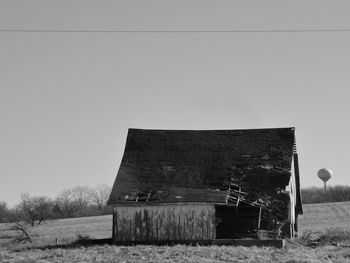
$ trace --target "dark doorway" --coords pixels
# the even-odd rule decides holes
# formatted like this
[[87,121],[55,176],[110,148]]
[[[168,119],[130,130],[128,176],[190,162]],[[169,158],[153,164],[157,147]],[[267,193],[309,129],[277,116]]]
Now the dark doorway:
[[255,231],[258,227],[259,213],[259,208],[246,205],[233,206],[223,205],[215,205],[216,215],[216,239],[229,239],[249,237],[255,235]]

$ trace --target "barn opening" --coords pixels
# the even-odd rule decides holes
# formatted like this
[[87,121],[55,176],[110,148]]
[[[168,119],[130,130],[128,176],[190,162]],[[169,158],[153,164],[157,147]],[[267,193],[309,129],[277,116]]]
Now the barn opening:
[[215,213],[216,235],[216,239],[226,239],[241,238],[245,237],[254,236],[256,232],[256,230],[262,227],[261,213],[260,208],[247,205],[237,206],[215,205]]

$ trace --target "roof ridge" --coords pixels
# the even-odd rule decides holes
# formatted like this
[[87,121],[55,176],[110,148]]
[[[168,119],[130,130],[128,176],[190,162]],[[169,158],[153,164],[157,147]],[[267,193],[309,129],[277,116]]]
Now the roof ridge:
[[295,131],[295,127],[291,127],[283,127],[265,128],[257,128],[239,129],[156,129],[138,128],[128,128],[129,132],[130,130],[135,131],[139,130],[142,131],[200,131],[214,131],[212,132],[219,131],[257,131],[262,130],[260,131],[267,130],[287,130],[287,129]]

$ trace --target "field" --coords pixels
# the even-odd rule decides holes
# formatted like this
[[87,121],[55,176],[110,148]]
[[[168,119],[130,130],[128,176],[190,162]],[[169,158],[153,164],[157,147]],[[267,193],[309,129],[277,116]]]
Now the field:
[[[11,224],[0,224],[0,262],[94,262],[350,262],[350,201],[349,202],[335,203],[304,205],[304,215],[299,218],[299,224],[303,239],[287,242],[285,248],[281,249],[267,247],[263,248],[253,247],[249,248],[224,246],[186,246],[182,245],[170,246],[136,246],[132,247],[116,246],[105,244],[85,246],[68,246],[79,238],[106,239],[111,237],[111,216],[90,217],[49,221],[45,224],[28,230],[33,240],[33,244],[19,245],[11,241],[17,232],[8,230]],[[46,247],[56,245],[56,238],[60,246],[52,248]],[[315,248],[308,246],[315,243]]]
[[104,216],[100,216],[79,218],[75,218],[55,220],[50,220],[38,226],[33,227],[27,227],[27,231],[31,236],[33,243],[20,246],[16,243],[11,242],[11,239],[16,235],[16,231],[9,230],[12,224],[0,224],[0,246],[4,249],[13,249],[30,246],[36,247],[56,245],[56,239],[59,245],[63,245],[72,243],[80,236],[88,236],[92,239],[99,239],[110,238],[112,233],[112,215],[108,215]]
[[316,232],[323,232],[328,229],[340,228],[344,231],[350,231],[350,202],[340,202],[336,203],[332,203],[314,204],[303,205],[304,214],[301,218],[299,222],[302,231],[309,230]]

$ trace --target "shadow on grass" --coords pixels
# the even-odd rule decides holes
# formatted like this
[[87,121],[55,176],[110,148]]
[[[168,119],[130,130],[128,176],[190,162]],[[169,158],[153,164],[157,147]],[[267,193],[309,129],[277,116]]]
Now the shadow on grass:
[[314,248],[320,246],[334,245],[337,246],[349,246],[350,242],[350,231],[341,229],[342,228],[334,228],[332,229],[327,229],[326,231],[322,232],[313,232],[310,230],[304,231],[304,232],[300,239],[304,242],[304,244],[310,247]]
[[100,245],[111,245],[112,243],[112,238],[108,238],[106,239],[79,239],[69,244],[55,245],[40,247],[40,249],[58,248],[62,248],[66,249],[80,247],[86,247]]
[[339,229],[331,229],[320,235],[320,244],[323,245],[338,245],[342,243],[349,243],[350,241],[350,231],[341,229],[337,228]]
[[19,249],[15,249],[12,251],[19,251],[37,249],[43,250],[50,249],[72,249],[80,247],[87,247],[99,245],[111,245],[112,243],[112,238],[108,238],[106,239],[83,239],[77,240],[73,242],[65,244],[51,245],[38,246],[30,247],[26,247]]
[[213,241],[201,241],[197,242],[191,241],[164,241],[142,242],[123,241],[121,242],[113,242],[112,238],[100,239],[91,239],[87,236],[80,236],[74,241],[69,243],[54,245],[40,245],[36,246],[24,247],[11,250],[15,252],[36,249],[42,250],[51,249],[73,249],[81,247],[90,247],[98,245],[105,245],[128,246],[145,245],[164,246],[173,246],[180,245],[197,246],[199,245],[204,246],[208,246],[213,245]]
[[168,240],[164,241],[130,242],[113,242],[112,238],[100,239],[91,239],[85,237],[77,240],[66,244],[50,245],[21,248],[17,251],[24,250],[38,249],[42,250],[51,249],[72,249],[82,247],[90,247],[98,245],[104,245],[127,246],[148,245],[157,246],[174,246],[178,245],[195,246],[210,246],[214,245],[221,246],[244,246],[249,247],[253,246],[262,247],[270,246],[280,248],[284,246],[284,240],[213,240],[204,240],[192,241],[184,240],[172,241]]

